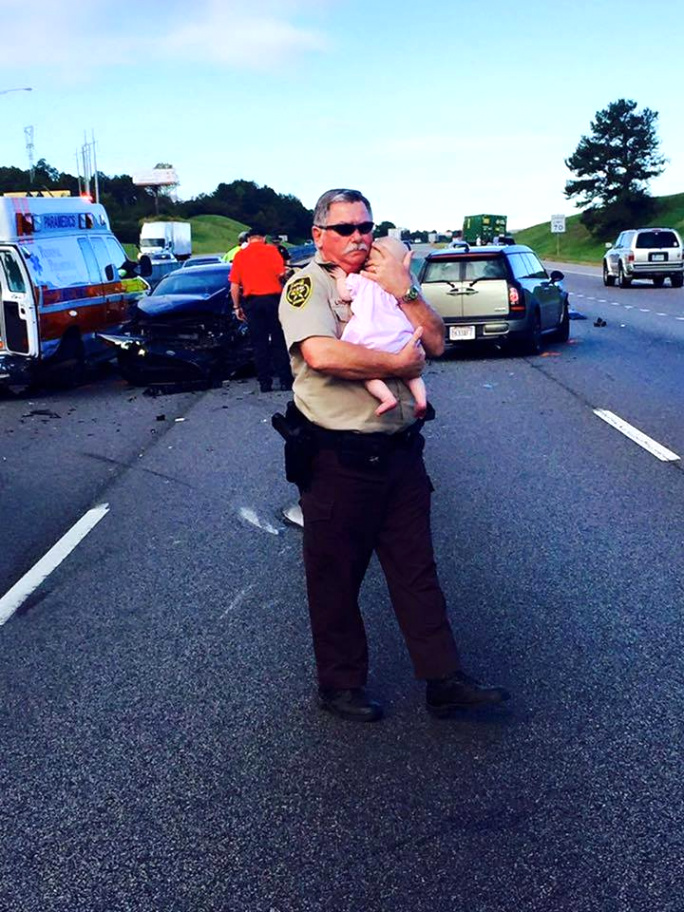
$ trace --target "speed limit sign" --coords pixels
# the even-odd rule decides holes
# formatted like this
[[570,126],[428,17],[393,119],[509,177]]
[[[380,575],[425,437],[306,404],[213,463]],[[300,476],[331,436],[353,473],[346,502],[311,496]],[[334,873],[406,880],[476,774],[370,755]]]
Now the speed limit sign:
[[565,220],[565,216],[561,214],[562,215],[551,215],[551,233],[564,233],[566,230]]

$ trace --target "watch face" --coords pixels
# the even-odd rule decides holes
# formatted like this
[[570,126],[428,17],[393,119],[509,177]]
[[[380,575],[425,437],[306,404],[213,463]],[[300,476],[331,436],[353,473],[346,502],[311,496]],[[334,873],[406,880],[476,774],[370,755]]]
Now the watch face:
[[413,284],[404,295],[403,298],[406,301],[413,301],[417,299],[419,295],[419,289]]

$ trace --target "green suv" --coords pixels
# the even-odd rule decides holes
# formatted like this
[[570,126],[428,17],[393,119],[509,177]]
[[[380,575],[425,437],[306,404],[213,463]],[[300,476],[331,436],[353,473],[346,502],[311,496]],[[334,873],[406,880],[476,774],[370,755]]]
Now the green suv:
[[506,341],[512,343],[525,354],[539,354],[545,337],[564,343],[569,339],[568,295],[560,283],[564,277],[560,271],[548,273],[536,255],[529,247],[521,245],[499,246],[470,246],[465,243],[456,248],[448,248],[430,252],[421,267],[418,277],[424,296],[445,321],[445,340],[447,344],[482,341]]

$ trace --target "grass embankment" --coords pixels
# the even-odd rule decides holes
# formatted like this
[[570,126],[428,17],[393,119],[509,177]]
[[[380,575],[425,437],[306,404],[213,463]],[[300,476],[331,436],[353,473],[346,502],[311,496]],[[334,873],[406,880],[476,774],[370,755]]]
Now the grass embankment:
[[[529,245],[543,259],[600,265],[605,251],[605,243],[595,239],[581,223],[580,216],[576,215],[566,219],[566,233],[558,235],[550,234],[550,221],[515,232],[515,238],[518,243]],[[684,230],[684,193],[667,196],[653,198],[656,205],[654,216],[645,222],[645,226],[675,228],[681,235]],[[643,225],[624,225],[625,229]]]
[[[191,224],[192,254],[213,253],[223,254],[236,244],[239,233],[248,229],[249,226],[229,218],[218,215],[201,215],[189,220]],[[135,244],[123,244],[127,254],[132,260],[137,261],[138,249]]]

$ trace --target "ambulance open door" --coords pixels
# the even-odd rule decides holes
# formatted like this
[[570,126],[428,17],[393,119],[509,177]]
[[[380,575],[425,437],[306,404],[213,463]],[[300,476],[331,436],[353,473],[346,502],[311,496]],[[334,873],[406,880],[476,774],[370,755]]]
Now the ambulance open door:
[[0,352],[31,356],[37,356],[39,352],[36,305],[26,269],[15,248],[0,246]]

